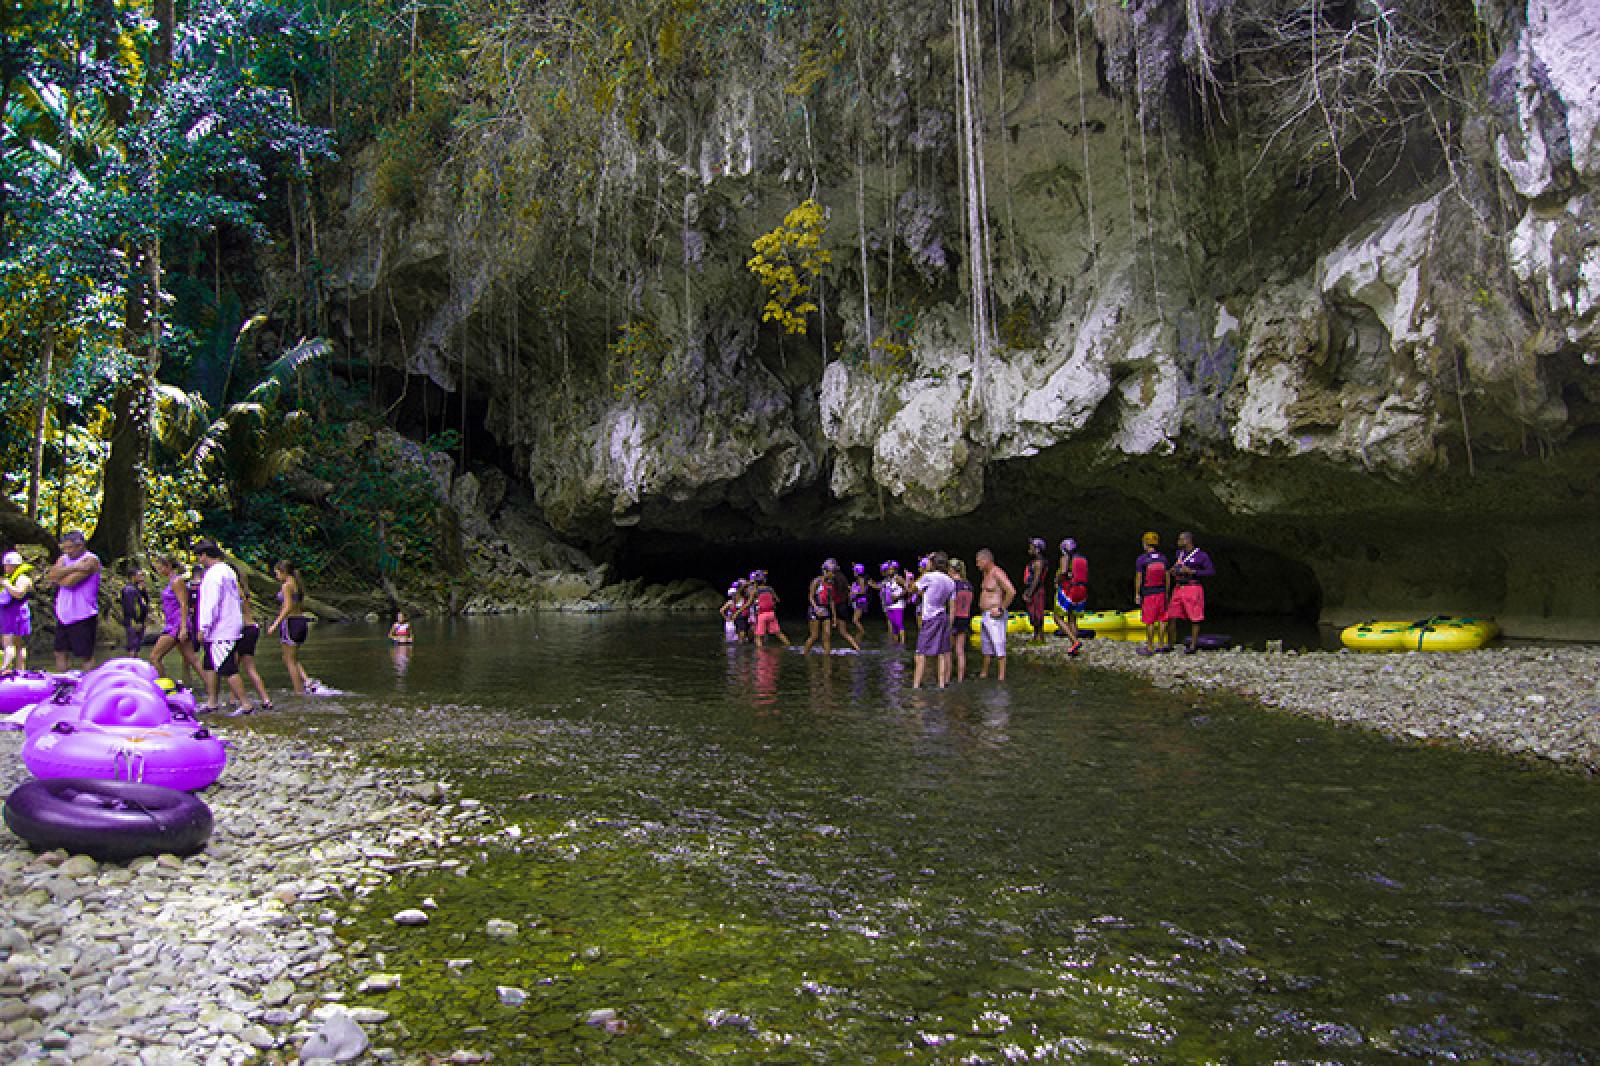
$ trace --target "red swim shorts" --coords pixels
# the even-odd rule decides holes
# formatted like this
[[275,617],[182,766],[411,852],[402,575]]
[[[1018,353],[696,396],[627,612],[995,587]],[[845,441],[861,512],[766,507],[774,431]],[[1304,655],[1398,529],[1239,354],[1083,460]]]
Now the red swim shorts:
[[1166,616],[1168,620],[1181,619],[1197,622],[1205,620],[1203,587],[1198,584],[1191,584],[1177,587],[1172,591]]
[[1166,618],[1167,596],[1163,593],[1152,593],[1144,595],[1141,599],[1141,623],[1145,625],[1153,625],[1161,622]]
[[756,636],[777,635],[780,631],[779,624],[775,612],[762,612],[757,615],[755,631]]

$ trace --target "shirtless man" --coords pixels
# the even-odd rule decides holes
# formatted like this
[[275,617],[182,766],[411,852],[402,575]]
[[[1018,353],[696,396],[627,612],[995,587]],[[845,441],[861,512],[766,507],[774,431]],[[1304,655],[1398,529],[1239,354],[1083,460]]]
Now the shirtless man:
[[1007,611],[1017,595],[1017,590],[1005,572],[995,564],[992,551],[986,548],[977,552],[976,563],[982,577],[979,600],[981,643],[984,658],[979,677],[987,678],[991,660],[998,659],[998,680],[1004,681],[1006,669],[1006,645]]

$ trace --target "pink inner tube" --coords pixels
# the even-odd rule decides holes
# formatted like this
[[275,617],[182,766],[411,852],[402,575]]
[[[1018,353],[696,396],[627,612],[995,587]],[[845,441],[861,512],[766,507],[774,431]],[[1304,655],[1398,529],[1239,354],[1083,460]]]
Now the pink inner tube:
[[153,684],[129,676],[116,681],[102,682],[62,703],[49,702],[38,705],[25,724],[25,729],[30,736],[49,730],[59,722],[87,722],[101,725],[127,727],[158,727],[171,722],[172,712],[164,693]]
[[143,659],[132,657],[119,657],[107,661],[86,674],[85,680],[100,676],[119,674],[131,674],[153,683],[160,677],[159,671],[153,664]]
[[67,683],[65,679],[41,672],[30,671],[0,676],[0,714],[8,714],[52,697],[60,684]]
[[217,780],[226,764],[226,751],[221,741],[204,728],[190,723],[174,723],[154,728],[105,726],[86,722],[60,722],[51,730],[30,736],[23,746],[22,757],[29,770],[38,778],[81,777],[97,779],[141,782],[184,791],[203,789]]

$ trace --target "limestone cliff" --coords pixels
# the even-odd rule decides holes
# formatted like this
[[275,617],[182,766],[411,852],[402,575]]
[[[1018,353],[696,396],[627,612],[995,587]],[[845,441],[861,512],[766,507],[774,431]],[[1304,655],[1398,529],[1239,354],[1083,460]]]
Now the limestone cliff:
[[[604,48],[563,27],[589,17],[587,4],[568,0],[566,14],[486,25],[439,166],[408,199],[385,191],[382,147],[355,156],[329,243],[340,251],[331,306],[351,344],[383,364],[479,403],[501,467],[530,488],[545,522],[570,541],[647,562],[684,550],[836,543],[921,545],[1077,535],[1115,571],[1141,527],[1193,527],[1231,559],[1218,593],[1238,606],[1348,613],[1498,612],[1514,632],[1576,632],[1599,624],[1600,576],[1563,560],[1598,525],[1600,119],[1600,6],[1583,0],[1331,2],[1311,9],[1283,0],[887,3],[623,4]],[[806,288],[803,334],[762,321],[765,293],[745,265],[755,240],[808,198],[825,208],[828,262]],[[524,65],[478,63],[494,47]]]

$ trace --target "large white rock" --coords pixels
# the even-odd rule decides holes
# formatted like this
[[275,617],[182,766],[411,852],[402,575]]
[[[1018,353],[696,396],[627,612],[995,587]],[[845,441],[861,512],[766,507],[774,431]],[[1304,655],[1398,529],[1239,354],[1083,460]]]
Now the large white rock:
[[1527,24],[1524,39],[1530,52],[1542,65],[1550,85],[1563,105],[1573,167],[1585,179],[1600,179],[1600,81],[1596,66],[1600,53],[1600,4],[1592,0],[1527,0]]
[[1426,313],[1424,275],[1442,191],[1379,225],[1377,229],[1349,239],[1324,256],[1318,264],[1318,285],[1328,297],[1370,308],[1387,330],[1392,346],[1420,343],[1432,335],[1432,325]]

